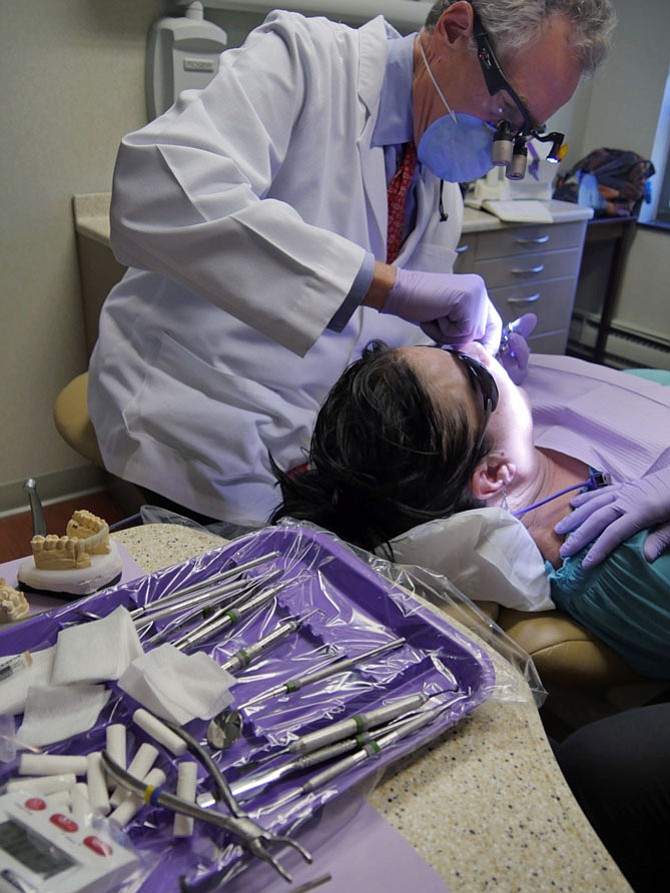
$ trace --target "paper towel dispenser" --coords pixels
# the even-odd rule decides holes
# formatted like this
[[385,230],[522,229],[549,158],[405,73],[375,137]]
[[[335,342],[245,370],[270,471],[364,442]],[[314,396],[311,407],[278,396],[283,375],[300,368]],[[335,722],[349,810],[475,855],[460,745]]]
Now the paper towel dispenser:
[[186,6],[184,17],[164,17],[155,22],[149,34],[146,58],[146,94],[147,112],[150,120],[161,114],[173,104],[184,89],[203,89],[218,71],[219,57],[227,45],[227,35],[224,30],[204,18],[204,3],[199,0],[181,0],[181,5]]

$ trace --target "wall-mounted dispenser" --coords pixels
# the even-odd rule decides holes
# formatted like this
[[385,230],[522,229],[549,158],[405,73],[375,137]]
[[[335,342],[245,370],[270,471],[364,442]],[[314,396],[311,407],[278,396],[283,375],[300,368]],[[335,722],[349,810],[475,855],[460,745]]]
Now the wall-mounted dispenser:
[[186,7],[184,17],[164,17],[155,22],[150,31],[146,56],[146,95],[147,111],[150,121],[174,104],[180,92],[186,89],[203,89],[218,71],[219,57],[227,45],[227,35],[225,31],[213,23],[204,19],[203,7],[209,5],[206,0],[179,0],[179,4]]

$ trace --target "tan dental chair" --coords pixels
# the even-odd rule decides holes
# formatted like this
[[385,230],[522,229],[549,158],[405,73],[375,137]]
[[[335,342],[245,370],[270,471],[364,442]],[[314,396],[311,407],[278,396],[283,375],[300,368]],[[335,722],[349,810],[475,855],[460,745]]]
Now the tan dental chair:
[[88,411],[87,395],[88,372],[79,375],[63,388],[57,397],[54,409],[54,419],[57,430],[66,443],[79,454],[98,467],[104,468],[104,466],[97,439]]

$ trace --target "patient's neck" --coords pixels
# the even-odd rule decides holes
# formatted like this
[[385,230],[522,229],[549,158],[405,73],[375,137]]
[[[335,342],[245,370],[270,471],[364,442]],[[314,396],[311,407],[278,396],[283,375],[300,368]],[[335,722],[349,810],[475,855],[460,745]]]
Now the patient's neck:
[[[586,479],[589,473],[588,465],[580,461],[553,450],[535,448],[524,464],[520,466],[507,494],[507,507],[512,512],[516,512]],[[571,511],[570,500],[577,494],[573,491],[527,513],[520,518],[540,549],[544,558],[556,566],[560,563],[559,549],[563,539],[554,533],[554,525]]]

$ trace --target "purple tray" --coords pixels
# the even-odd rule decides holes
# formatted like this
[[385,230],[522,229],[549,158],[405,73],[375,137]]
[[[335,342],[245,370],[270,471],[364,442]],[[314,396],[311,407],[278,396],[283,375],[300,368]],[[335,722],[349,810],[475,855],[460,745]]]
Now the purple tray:
[[[496,679],[491,661],[482,649],[405,591],[386,580],[332,536],[305,527],[289,526],[265,529],[183,563],[52,610],[0,632],[0,656],[54,643],[62,624],[72,622],[82,610],[106,616],[120,604],[131,609],[273,551],[279,554],[245,574],[258,579],[271,570],[280,570],[279,582],[288,582],[275,599],[232,628],[222,641],[211,640],[203,649],[221,663],[234,652],[271,631],[280,621],[313,613],[292,636],[237,674],[240,681],[233,687],[234,705],[241,704],[265,689],[324,664],[325,647],[351,658],[401,636],[406,643],[344,675],[331,677],[290,695],[245,710],[244,735],[235,745],[214,755],[230,782],[236,780],[246,762],[270,756],[300,734],[408,694],[440,692],[456,683],[457,693],[439,695],[453,702],[429,725],[312,794],[293,800],[286,797],[302,781],[298,775],[281,780],[244,806],[270,832],[292,834],[325,804],[376,771],[428,742],[488,698]],[[175,841],[171,836],[172,816],[159,808],[149,807],[141,812],[126,831],[139,848],[160,859],[160,869],[152,872],[141,887],[144,892],[177,890],[180,875],[199,882],[197,889],[204,891],[219,871],[237,862],[243,854],[235,839],[199,822],[193,838]],[[111,683],[112,696],[92,731],[48,748],[52,753],[83,753],[104,748],[104,729],[110,721],[130,724],[137,703]],[[158,764],[167,771],[166,789],[174,791],[175,759],[163,749]],[[187,728],[197,739],[205,738],[207,723],[195,719]],[[147,636],[162,628],[169,640],[174,620],[157,621]],[[199,777],[199,794],[213,788],[203,769]],[[133,727],[132,750],[147,738],[142,731]],[[215,866],[201,854],[218,847]],[[11,763],[0,776],[1,783],[16,769]],[[166,876],[175,880],[166,886]]]

